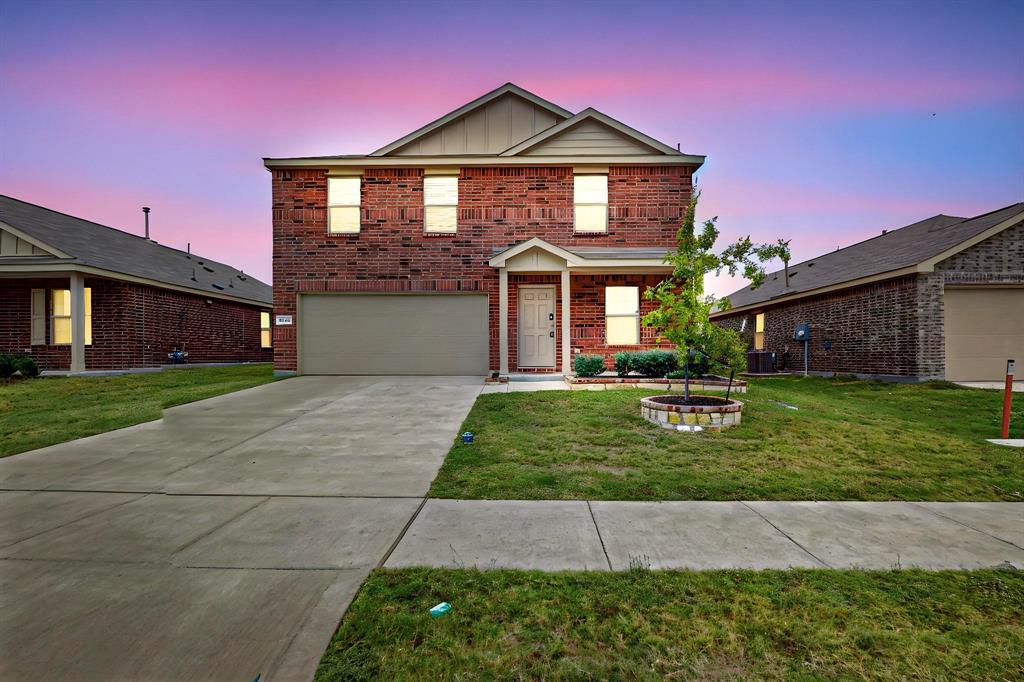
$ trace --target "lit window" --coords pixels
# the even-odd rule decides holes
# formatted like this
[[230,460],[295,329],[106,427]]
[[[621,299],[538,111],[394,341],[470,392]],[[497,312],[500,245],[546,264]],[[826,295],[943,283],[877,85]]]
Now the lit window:
[[[72,343],[71,293],[69,289],[56,289],[51,291],[51,343],[58,345],[66,345]],[[87,287],[84,290],[85,328],[85,345],[92,345],[92,321],[91,288]]]
[[328,231],[333,234],[354,234],[360,232],[360,197],[361,177],[329,177],[328,182]]
[[606,302],[606,345],[637,345],[639,341],[639,287],[606,287],[605,292]]
[[754,346],[755,350],[764,350],[764,335],[765,313],[758,313],[755,318],[755,329]]
[[270,312],[260,311],[260,318],[261,340],[261,348],[270,348],[272,345],[271,324],[270,319]]
[[575,232],[598,233],[607,233],[608,217],[608,180],[607,175],[574,175],[574,198]]
[[455,233],[457,229],[458,176],[426,176],[424,180],[424,227],[426,233]]

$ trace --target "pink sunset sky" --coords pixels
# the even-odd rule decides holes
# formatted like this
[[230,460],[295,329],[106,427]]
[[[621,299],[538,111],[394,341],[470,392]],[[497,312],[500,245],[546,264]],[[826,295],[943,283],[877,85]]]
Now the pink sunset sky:
[[[796,261],[935,214],[975,215],[1024,198],[1024,3],[586,2],[192,3],[0,2],[0,193],[137,233],[142,227],[141,205],[152,206],[153,238],[233,265],[271,281],[270,179],[260,157],[367,153],[509,80],[569,109],[596,108],[662,141],[709,158],[698,174],[702,217],[717,215],[724,239],[750,234],[757,240],[791,239]],[[714,289],[726,294],[738,283],[720,279]]]

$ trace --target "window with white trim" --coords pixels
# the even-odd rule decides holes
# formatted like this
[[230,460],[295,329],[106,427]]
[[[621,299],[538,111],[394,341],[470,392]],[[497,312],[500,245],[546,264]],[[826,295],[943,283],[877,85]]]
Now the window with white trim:
[[267,311],[260,311],[261,348],[271,348],[272,346],[271,313]]
[[328,188],[328,231],[332,234],[355,234],[360,232],[360,201],[361,177],[331,177],[327,178]]
[[574,228],[576,232],[585,233],[606,233],[608,225],[608,176],[604,174],[576,174],[574,178]]
[[[50,320],[51,344],[58,345],[67,345],[72,343],[71,293],[70,289],[53,289],[51,293],[51,313]],[[92,345],[92,320],[91,287],[85,287],[84,293],[85,332],[84,345]]]
[[605,289],[606,345],[639,345],[639,288],[634,286],[610,286]]
[[451,234],[457,232],[458,180],[458,176],[424,176],[424,230],[428,233]]

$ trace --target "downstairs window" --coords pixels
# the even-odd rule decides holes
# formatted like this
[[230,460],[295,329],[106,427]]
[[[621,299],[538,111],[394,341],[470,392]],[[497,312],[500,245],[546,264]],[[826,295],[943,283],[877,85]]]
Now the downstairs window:
[[[71,293],[70,289],[53,289],[51,293],[51,343],[55,345],[67,345],[72,343]],[[92,345],[92,321],[91,288],[86,286],[84,294],[85,330],[84,345]]]
[[639,345],[639,287],[631,286],[605,287],[606,323],[606,345]]
[[272,348],[272,336],[270,312],[260,311],[260,318],[261,342],[261,348]]

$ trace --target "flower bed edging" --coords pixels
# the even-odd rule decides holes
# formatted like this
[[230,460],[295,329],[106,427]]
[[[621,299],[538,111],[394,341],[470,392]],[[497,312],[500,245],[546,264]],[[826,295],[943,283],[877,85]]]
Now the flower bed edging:
[[641,399],[641,414],[646,420],[663,428],[683,432],[717,431],[739,425],[741,421],[742,402],[734,400],[723,401],[723,404],[710,406],[702,405],[687,406],[659,403],[655,399],[663,396],[654,396]]

